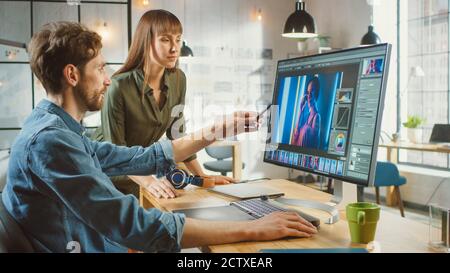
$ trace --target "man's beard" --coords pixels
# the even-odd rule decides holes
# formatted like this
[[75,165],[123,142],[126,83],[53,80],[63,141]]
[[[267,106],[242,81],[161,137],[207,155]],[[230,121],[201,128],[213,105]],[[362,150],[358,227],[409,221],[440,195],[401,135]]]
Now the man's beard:
[[75,88],[75,92],[78,97],[79,97],[80,102],[84,104],[88,111],[97,111],[101,109],[103,104],[104,96],[106,89],[93,91],[88,91],[88,89],[83,87],[84,86],[80,86]]

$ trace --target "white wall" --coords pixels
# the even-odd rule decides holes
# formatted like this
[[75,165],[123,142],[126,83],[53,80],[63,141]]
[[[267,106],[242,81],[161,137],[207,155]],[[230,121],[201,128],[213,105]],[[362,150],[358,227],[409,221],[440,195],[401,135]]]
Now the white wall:
[[8,163],[9,159],[9,155],[7,151],[0,151],[0,191],[2,191],[4,186],[6,183],[6,178]]
[[375,28],[375,32],[379,35],[383,42],[390,43],[392,47],[390,66],[388,77],[388,82],[386,92],[385,104],[382,123],[382,130],[386,132],[390,135],[397,131],[397,124],[396,120],[397,112],[397,65],[398,61],[397,52],[397,1],[389,0],[378,0],[373,2],[373,24]]
[[371,21],[370,20],[371,9],[365,0],[306,0],[306,10],[315,18],[318,34],[329,36],[331,37],[330,43],[333,48],[345,48],[354,47],[359,45],[362,37],[367,31],[367,28]]

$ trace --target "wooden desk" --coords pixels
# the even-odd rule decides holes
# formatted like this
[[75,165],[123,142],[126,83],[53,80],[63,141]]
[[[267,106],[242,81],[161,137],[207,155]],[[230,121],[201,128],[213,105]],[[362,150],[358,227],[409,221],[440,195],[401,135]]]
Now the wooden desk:
[[[390,142],[392,143],[383,143],[379,144],[379,148],[380,147],[386,148],[387,152],[387,160],[395,164],[398,164],[397,155],[399,149],[411,150],[425,152],[429,152],[446,153],[450,154],[450,147],[441,146],[433,144],[419,144],[407,142],[394,142],[396,143]],[[393,206],[397,205],[398,201],[394,192],[394,187],[392,186],[390,187],[386,187],[386,202],[388,206]]]
[[[379,147],[383,147],[388,149],[389,151],[401,149],[413,150],[427,152],[449,153],[450,153],[450,147],[448,147],[432,144],[419,144],[407,142],[398,142],[394,143],[390,142],[392,143],[383,143],[379,144]],[[396,161],[396,157],[390,159]],[[389,153],[388,154],[388,156],[392,156]]]
[[[311,238],[288,239],[265,242],[248,242],[220,245],[206,246],[201,249],[205,252],[257,252],[261,249],[276,248],[326,248],[365,247],[365,245],[351,244],[348,226],[344,219],[346,214],[342,211],[340,221],[333,225],[322,224],[319,233]],[[390,213],[382,211],[378,226],[375,240],[380,243],[382,252],[431,252],[428,248],[428,226]],[[157,199],[145,190],[141,188],[141,205],[146,208],[154,207],[166,211],[186,208],[218,206],[227,204],[234,199],[228,197],[210,192],[205,189],[193,186],[189,186],[185,189],[179,191],[180,196],[174,199]],[[326,202],[330,200],[331,195],[285,180],[273,180],[262,182],[255,182],[268,187],[277,188],[285,192],[287,198],[306,199]],[[304,211],[321,219],[325,219],[329,216],[325,213],[320,211],[308,209],[301,209]]]

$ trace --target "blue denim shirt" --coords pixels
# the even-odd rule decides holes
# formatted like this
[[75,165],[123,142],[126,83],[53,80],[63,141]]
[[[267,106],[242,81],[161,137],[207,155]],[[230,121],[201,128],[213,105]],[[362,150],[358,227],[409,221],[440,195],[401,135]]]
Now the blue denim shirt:
[[146,210],[139,206],[138,200],[133,195],[124,195],[115,188],[108,176],[162,174],[174,165],[172,145],[169,141],[160,141],[147,148],[117,146],[107,142],[95,142],[85,136],[85,129],[61,108],[47,100],[42,100],[27,119],[22,130],[12,146],[6,185],[3,194],[3,201],[7,209],[18,222],[30,239],[35,250],[39,252],[126,252],[128,248],[150,252],[174,252],[179,250],[185,219],[183,214],[164,213],[156,209]]

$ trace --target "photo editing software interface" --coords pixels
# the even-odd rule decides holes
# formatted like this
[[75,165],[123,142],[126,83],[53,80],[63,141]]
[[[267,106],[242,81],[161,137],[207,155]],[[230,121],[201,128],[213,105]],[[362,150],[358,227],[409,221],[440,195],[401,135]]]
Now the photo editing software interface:
[[389,55],[388,44],[371,47],[353,49],[321,55],[279,61],[277,71],[273,102],[273,106],[269,129],[270,135],[264,157],[266,162],[319,174],[362,185],[368,185],[377,137],[376,131],[382,119],[378,120],[384,95],[384,82]]

